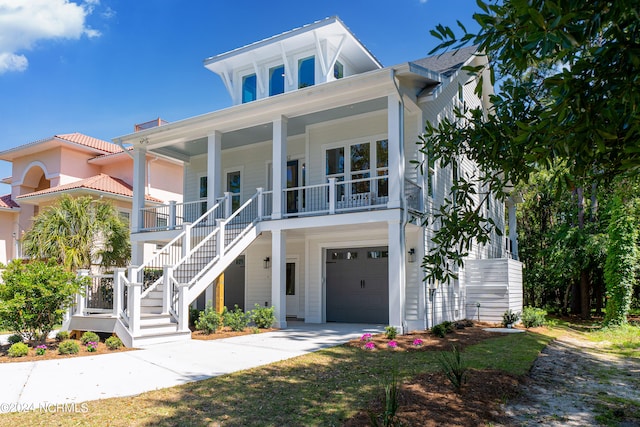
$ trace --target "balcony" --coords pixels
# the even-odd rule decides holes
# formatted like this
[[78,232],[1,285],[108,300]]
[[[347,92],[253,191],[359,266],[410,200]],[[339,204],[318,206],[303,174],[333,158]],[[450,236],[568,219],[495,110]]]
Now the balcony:
[[[330,178],[327,183],[283,189],[282,219],[307,216],[318,216],[384,209],[388,208],[389,197],[388,190],[388,175],[339,182],[336,178]],[[140,232],[172,230],[182,229],[185,224],[190,224],[207,211],[207,203],[204,199],[198,201],[181,203],[171,202],[165,205],[142,209],[142,225]],[[407,209],[416,212],[422,212],[421,187],[409,180],[405,180],[404,190]],[[261,220],[271,219],[273,212],[273,192],[258,189],[258,194]],[[222,202],[214,218],[219,219],[230,217],[230,201],[234,194],[226,192],[224,197],[217,200]]]

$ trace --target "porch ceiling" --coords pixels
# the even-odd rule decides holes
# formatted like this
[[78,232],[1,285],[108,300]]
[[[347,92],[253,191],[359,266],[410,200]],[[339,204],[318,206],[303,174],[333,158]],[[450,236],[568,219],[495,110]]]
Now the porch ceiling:
[[[361,102],[289,118],[288,123],[288,137],[304,134],[307,126],[333,120],[387,109],[387,97],[382,97]],[[222,134],[222,150],[272,140],[272,123],[268,122]],[[194,140],[175,143],[174,144],[150,149],[151,152],[187,161],[189,157],[206,154],[208,143],[207,138],[200,138]]]

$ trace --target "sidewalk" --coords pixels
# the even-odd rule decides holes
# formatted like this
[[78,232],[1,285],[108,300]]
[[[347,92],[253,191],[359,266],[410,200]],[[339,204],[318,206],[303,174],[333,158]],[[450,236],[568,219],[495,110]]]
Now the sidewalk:
[[0,363],[0,377],[5,385],[0,388],[0,413],[32,406],[37,407],[50,404],[69,404],[105,398],[135,395],[143,392],[182,384],[259,366],[294,357],[343,343],[360,336],[365,332],[378,333],[384,331],[382,326],[355,324],[316,324],[292,323],[289,328],[279,331],[207,341],[194,340],[174,343],[159,344],[132,351],[103,355],[30,362]]

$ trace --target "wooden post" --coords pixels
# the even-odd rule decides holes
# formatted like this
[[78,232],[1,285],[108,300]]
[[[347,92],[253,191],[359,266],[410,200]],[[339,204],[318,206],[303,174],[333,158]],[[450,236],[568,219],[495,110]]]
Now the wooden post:
[[215,280],[215,308],[218,313],[222,313],[224,305],[224,288],[225,284],[224,277],[224,272]]

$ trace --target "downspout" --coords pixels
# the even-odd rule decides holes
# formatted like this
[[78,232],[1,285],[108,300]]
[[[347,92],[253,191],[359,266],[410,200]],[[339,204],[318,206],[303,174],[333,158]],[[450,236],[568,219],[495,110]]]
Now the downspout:
[[[390,71],[390,77],[392,81],[400,100],[401,106],[399,123],[401,128],[399,130],[400,134],[400,161],[405,162],[404,146],[405,142],[404,130],[405,122],[404,116],[405,108],[405,104],[396,79],[396,71],[392,68]],[[400,205],[402,213],[402,220],[401,222],[403,231],[402,238],[403,240],[401,245],[406,253],[406,225],[408,222],[408,213],[406,207],[406,197],[404,189],[404,181],[405,177],[403,168],[403,174],[401,184],[402,191],[400,197]],[[408,332],[408,328],[405,319],[402,323],[403,334]],[[405,263],[405,287],[403,295],[403,298],[406,298],[406,261]],[[402,315],[404,320],[406,313],[406,308],[405,311]],[[403,308],[406,304],[406,299],[404,300]]]

